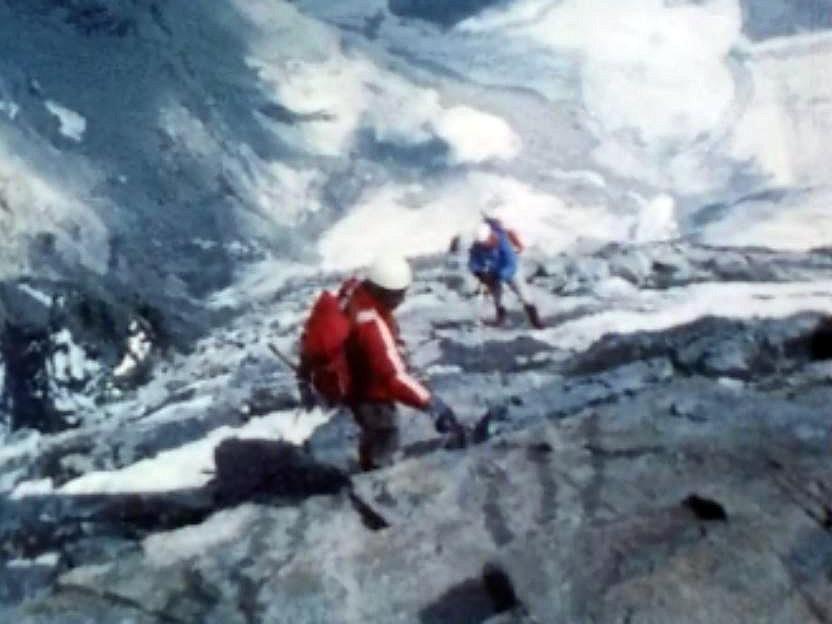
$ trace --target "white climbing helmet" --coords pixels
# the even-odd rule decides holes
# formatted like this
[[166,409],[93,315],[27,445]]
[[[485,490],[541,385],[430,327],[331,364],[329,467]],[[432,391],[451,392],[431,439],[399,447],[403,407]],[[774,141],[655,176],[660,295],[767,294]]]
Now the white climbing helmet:
[[375,285],[388,290],[404,290],[411,284],[412,276],[410,265],[404,257],[394,254],[385,254],[377,257],[369,267],[367,274],[367,279]]
[[475,235],[475,240],[479,243],[484,243],[488,242],[491,237],[492,233],[492,229],[487,223],[482,222],[477,228]]

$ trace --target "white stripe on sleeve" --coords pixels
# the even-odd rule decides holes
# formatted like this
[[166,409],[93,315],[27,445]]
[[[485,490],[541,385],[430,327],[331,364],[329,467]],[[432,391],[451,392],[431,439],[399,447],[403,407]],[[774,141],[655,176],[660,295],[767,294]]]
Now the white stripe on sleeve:
[[357,322],[361,323],[368,322],[374,322],[377,326],[385,346],[385,352],[395,371],[397,379],[413,391],[421,401],[426,401],[430,398],[430,394],[424,386],[411,376],[407,372],[403,362],[400,356],[392,334],[388,326],[375,310],[362,310],[356,317]]

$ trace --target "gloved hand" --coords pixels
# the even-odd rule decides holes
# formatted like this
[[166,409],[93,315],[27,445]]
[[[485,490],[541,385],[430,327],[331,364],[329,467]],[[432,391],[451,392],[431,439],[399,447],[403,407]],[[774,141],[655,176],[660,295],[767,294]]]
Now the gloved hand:
[[464,428],[457,419],[452,409],[438,397],[434,397],[429,405],[428,410],[434,420],[435,430],[445,436],[444,448],[453,449],[463,448],[466,444],[466,432]]
[[436,431],[440,433],[449,433],[455,426],[459,426],[454,412],[441,398],[434,396],[428,406],[427,409],[433,420]]

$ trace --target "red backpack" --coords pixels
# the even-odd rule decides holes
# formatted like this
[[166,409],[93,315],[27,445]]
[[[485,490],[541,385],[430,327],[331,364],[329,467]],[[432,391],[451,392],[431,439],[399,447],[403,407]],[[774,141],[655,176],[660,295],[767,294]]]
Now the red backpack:
[[351,387],[351,375],[345,348],[347,340],[351,332],[351,320],[342,308],[341,303],[336,295],[328,291],[323,291],[316,301],[305,324],[301,338],[300,351],[301,362],[308,379],[318,394],[328,402],[333,404],[344,403],[350,395]]

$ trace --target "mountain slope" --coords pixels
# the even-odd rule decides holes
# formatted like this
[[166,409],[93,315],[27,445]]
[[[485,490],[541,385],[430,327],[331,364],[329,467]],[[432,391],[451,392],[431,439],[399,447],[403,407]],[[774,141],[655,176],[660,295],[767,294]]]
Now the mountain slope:
[[[824,621],[829,596],[824,574],[830,561],[828,419],[829,377],[817,312],[829,311],[828,255],[723,250],[678,244],[632,247],[612,246],[592,255],[541,262],[531,284],[551,329],[529,334],[518,315],[507,330],[488,329],[475,320],[481,311],[449,258],[423,261],[401,317],[414,366],[478,433],[468,450],[443,450],[424,415],[405,410],[402,421],[404,454],[392,468],[360,476],[355,471],[355,432],[348,416],[298,410],[290,372],[269,353],[270,340],[291,352],[297,324],[319,283],[300,279],[247,310],[237,321],[154,369],[149,382],[97,410],[108,416],[56,437],[21,434],[14,446],[8,441],[1,466],[6,492],[0,542],[6,555],[8,614],[23,622],[81,621],[352,622],[618,621],[624,615],[680,621]],[[274,440],[302,442],[309,434],[310,459]],[[314,458],[342,467],[351,484],[314,462]]]
[[[825,68],[832,44],[819,2],[530,0],[447,2],[428,0],[213,0],[0,0],[0,417],[0,620],[42,624],[102,622],[414,622],[826,622],[831,620],[830,343],[830,83]],[[273,344],[294,358],[299,327],[313,298],[385,249],[407,254],[417,277],[399,314],[414,371],[451,404],[472,434],[467,448],[449,449],[422,413],[401,410],[402,448],[393,467],[367,474],[356,472],[356,426],[344,410],[300,409],[292,371],[269,349]],[[548,326],[533,332],[510,297],[508,326],[497,330],[481,322],[494,313],[466,273],[464,253],[445,252],[454,235],[464,241],[485,210],[493,210],[521,232],[527,243],[522,272]]]

